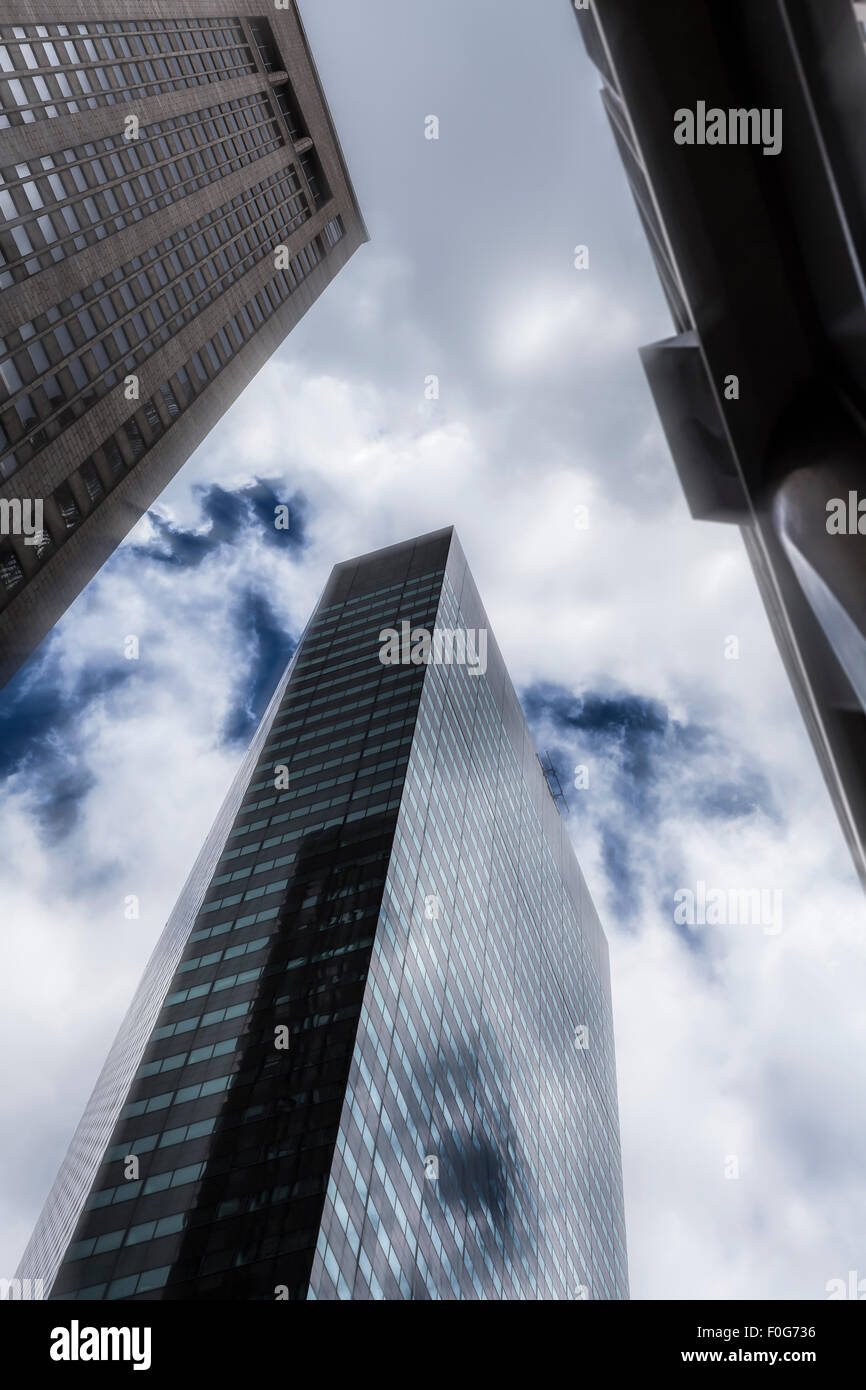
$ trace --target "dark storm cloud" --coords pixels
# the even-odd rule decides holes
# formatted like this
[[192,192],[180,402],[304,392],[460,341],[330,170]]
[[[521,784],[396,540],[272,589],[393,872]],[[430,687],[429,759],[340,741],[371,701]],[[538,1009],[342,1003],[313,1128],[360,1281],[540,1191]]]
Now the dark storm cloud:
[[[602,860],[617,913],[626,921],[639,897],[650,842],[655,856],[664,824],[682,819],[724,822],[747,818],[759,812],[773,822],[779,819],[768,782],[761,770],[746,764],[742,754],[711,727],[674,719],[663,702],[629,692],[575,694],[559,685],[537,684],[523,691],[522,702],[537,743],[549,752],[578,828],[593,827],[599,836]],[[601,798],[573,789],[576,766],[588,766],[591,786],[604,787]],[[661,865],[664,879],[681,883],[677,864]]]
[[248,588],[238,594],[232,613],[232,620],[246,651],[247,663],[239,674],[233,707],[224,724],[222,735],[226,742],[247,742],[251,737],[297,644],[295,639],[280,621],[268,599],[262,593]]
[[29,662],[5,688],[0,696],[0,781],[21,773],[31,794],[36,818],[45,837],[54,841],[64,838],[73,827],[80,807],[95,780],[78,748],[77,736],[84,713],[110,695],[132,675],[131,664],[117,659],[108,664],[88,663],[70,685],[50,642],[45,650]]
[[[236,546],[248,532],[260,536],[266,544],[296,558],[306,549],[309,509],[306,499],[299,491],[289,497],[277,478],[259,479],[232,492],[216,484],[198,488],[201,522],[195,529],[183,529],[155,515],[151,517],[159,538],[149,545],[134,547],[136,558],[184,569],[196,569],[222,549]],[[261,590],[246,584],[233,595],[228,617],[244,659],[238,670],[231,709],[220,732],[224,743],[246,743],[254,731],[297,642]],[[288,505],[290,522],[288,531],[274,526],[278,507]]]
[[[41,833],[54,842],[70,834],[94,779],[80,744],[80,729],[88,714],[143,668],[114,655],[93,656],[71,681],[61,661],[60,650],[50,638],[0,694],[0,782],[17,773],[24,777]],[[258,479],[234,492],[214,484],[200,490],[201,531],[184,530],[154,514],[150,515],[159,537],[153,544],[125,547],[109,564],[122,564],[129,558],[183,570],[196,569],[223,546],[232,546],[245,532],[255,530],[269,546],[279,547],[294,558],[306,548],[307,503],[299,492],[289,498],[276,479]],[[228,743],[249,739],[296,644],[287,629],[282,626],[267,599],[250,586],[235,595],[229,620],[250,665],[239,671],[234,706],[222,733]],[[289,505],[290,530],[275,529],[275,508],[285,502]]]
[[[307,504],[304,497],[297,493],[288,499],[278,479],[257,480],[253,483],[231,492],[216,484],[199,488],[202,529],[190,530],[175,526],[155,513],[150,515],[159,539],[148,544],[131,547],[131,553],[137,557],[183,568],[196,568],[220,547],[234,545],[244,531],[255,528],[267,544],[279,547],[296,556],[306,545]],[[288,504],[290,521],[289,530],[275,527],[276,508]]]

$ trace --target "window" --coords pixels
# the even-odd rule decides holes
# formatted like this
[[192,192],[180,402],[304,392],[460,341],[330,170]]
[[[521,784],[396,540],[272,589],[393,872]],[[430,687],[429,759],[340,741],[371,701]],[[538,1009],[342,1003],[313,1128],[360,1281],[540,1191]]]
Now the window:
[[83,483],[91,503],[96,503],[104,493],[104,489],[93,460],[89,459],[81,467],[79,471]]
[[68,483],[62,483],[54,492],[53,496],[64,525],[67,530],[73,529],[81,519],[81,514],[70,487]]
[[6,591],[10,591],[19,585],[24,577],[22,568],[15,554],[9,545],[0,547],[0,579]]

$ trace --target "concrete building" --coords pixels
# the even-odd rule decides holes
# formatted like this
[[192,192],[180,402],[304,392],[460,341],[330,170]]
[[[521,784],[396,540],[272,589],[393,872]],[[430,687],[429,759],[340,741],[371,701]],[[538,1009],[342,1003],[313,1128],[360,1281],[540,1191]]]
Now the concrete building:
[[80,0],[67,22],[47,0],[6,0],[0,20],[0,679],[4,682],[27,657],[367,236],[296,7],[266,7],[255,0]]

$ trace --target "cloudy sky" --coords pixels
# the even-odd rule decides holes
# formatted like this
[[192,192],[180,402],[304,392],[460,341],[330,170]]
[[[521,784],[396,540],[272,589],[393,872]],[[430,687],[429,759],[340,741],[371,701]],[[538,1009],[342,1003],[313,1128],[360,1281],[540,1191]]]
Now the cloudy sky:
[[[149,953],[208,829],[277,677],[335,561],[455,523],[540,749],[550,750],[567,788],[574,842],[611,942],[631,1286],[635,1298],[824,1297],[827,1280],[866,1274],[866,1112],[861,1083],[866,1030],[866,909],[735,529],[690,520],[637,357],[637,347],[673,331],[567,0],[307,0],[301,8],[373,240],[351,262],[0,698],[0,825],[7,868],[0,889],[0,1046],[4,1060],[0,1275],[11,1276]],[[673,894],[696,884],[782,893],[782,929],[677,926]],[[293,530],[274,533],[274,501],[290,503]],[[590,246],[590,270],[574,269],[575,244]],[[141,899],[140,920],[124,919],[127,894]],[[440,400],[425,400],[425,378],[440,377]],[[123,658],[127,636],[139,637],[139,661]],[[440,119],[439,141],[423,138],[429,114]],[[724,659],[728,637],[739,638],[739,660]],[[573,787],[575,766],[588,768],[589,786]]]

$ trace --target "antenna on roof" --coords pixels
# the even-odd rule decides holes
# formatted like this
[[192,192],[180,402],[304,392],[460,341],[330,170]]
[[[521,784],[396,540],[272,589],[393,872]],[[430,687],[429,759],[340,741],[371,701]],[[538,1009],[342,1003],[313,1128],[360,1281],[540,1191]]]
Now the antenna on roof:
[[549,751],[545,751],[543,760],[540,756],[539,761],[550,793],[561,815],[564,809],[565,813],[570,813],[570,807],[564,792],[551,755]]

